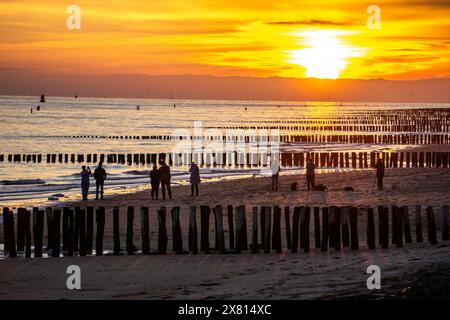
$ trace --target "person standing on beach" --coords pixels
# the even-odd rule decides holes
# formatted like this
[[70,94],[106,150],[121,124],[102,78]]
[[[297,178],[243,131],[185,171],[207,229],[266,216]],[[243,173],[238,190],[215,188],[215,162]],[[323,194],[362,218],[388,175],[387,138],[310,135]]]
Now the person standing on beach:
[[383,188],[383,180],[385,171],[385,167],[384,163],[381,158],[379,158],[376,165],[376,170],[377,180],[378,190],[382,190]]
[[168,194],[170,201],[172,198],[170,183],[171,177],[170,171],[170,167],[162,160],[158,163],[160,163],[159,173],[162,191],[163,200],[165,200],[165,197],[166,189],[167,187]]
[[81,183],[82,199],[84,200],[88,200],[88,193],[90,184],[90,180],[89,178],[91,174],[91,171],[89,167],[83,166],[82,165],[82,170],[80,174],[81,176]]
[[316,167],[314,163],[312,158],[310,158],[306,167],[306,174],[307,190],[315,190],[315,171]]
[[156,163],[153,164],[153,168],[150,172],[151,192],[152,201],[155,197],[156,200],[158,200],[158,196],[160,181],[160,174],[156,165]]
[[201,181],[200,176],[200,171],[198,165],[194,162],[192,162],[192,163],[189,170],[190,174],[191,194],[191,196],[194,196],[194,188],[195,190],[195,196],[198,196],[199,191],[198,190],[198,185]]
[[96,200],[98,200],[99,196],[99,190],[100,192],[101,197],[102,201],[104,199],[103,194],[104,196],[104,181],[106,180],[107,174],[105,170],[102,166],[102,163],[99,163],[98,167],[95,169],[94,173],[94,177],[96,181]]
[[278,159],[274,159],[273,163],[272,161],[271,172],[272,176],[271,177],[271,190],[274,191],[278,191],[278,183],[279,179],[280,165]]

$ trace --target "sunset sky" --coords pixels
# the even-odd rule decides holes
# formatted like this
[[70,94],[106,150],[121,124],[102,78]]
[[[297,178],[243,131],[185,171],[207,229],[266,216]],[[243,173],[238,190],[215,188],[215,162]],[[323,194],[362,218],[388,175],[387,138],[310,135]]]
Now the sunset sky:
[[[331,0],[320,1],[206,0],[177,0],[163,1],[113,0],[103,1],[81,0],[66,1],[56,0],[0,0],[0,69],[33,71],[60,74],[87,74],[91,75],[124,74],[175,75],[184,74],[225,76],[230,75],[261,77],[279,76],[283,77],[414,79],[450,77],[450,0],[393,0],[389,1]],[[72,4],[78,5],[81,10],[81,30],[66,29],[67,7]],[[368,16],[366,9],[372,3],[381,8],[381,30],[369,29],[366,24]]]

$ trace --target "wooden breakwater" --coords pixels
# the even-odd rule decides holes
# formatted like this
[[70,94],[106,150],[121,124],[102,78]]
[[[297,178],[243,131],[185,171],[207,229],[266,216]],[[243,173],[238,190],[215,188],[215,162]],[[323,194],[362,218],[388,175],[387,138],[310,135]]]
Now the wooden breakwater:
[[[135,166],[151,165],[161,160],[165,161],[171,166],[187,166],[193,161],[203,167],[233,166],[238,167],[262,167],[270,165],[271,153],[250,153],[238,152],[216,153],[210,153],[143,153],[121,154],[14,154],[0,155],[0,163],[5,161],[15,163],[25,162],[30,163],[65,164],[69,163],[88,164],[95,164],[101,162],[107,164]],[[283,152],[278,155],[282,167],[305,167],[307,160],[312,158],[317,168],[373,168],[378,158],[382,159],[386,167],[399,168],[450,168],[450,152],[416,152],[412,151],[392,152],[374,152]]]
[[[245,205],[234,207],[229,205],[225,208],[219,205],[213,208],[209,206],[191,207],[183,213],[179,207],[172,207],[169,213],[166,207],[160,207],[155,214],[157,218],[157,244],[150,244],[149,207],[111,208],[112,212],[107,213],[105,207],[43,208],[19,208],[14,211],[8,208],[3,208],[3,235],[5,256],[16,257],[20,252],[25,258],[42,257],[44,252],[53,257],[70,256],[103,255],[106,249],[114,255],[127,254],[166,254],[169,250],[169,234],[171,241],[171,251],[176,254],[191,253],[236,253],[249,252],[254,253],[309,252],[312,247],[323,252],[331,250],[339,251],[345,248],[356,250],[363,246],[370,250],[378,248],[401,247],[414,241],[423,242],[425,229],[428,242],[432,245],[449,240],[449,205],[443,205],[440,209],[441,221],[437,221],[437,215],[431,206],[425,207],[425,213],[420,205],[413,206],[414,212],[410,211],[410,206],[387,206],[369,207],[338,206],[320,207],[298,206],[293,208],[273,206],[252,207],[251,216],[247,214]],[[113,247],[104,248],[105,227],[107,214],[112,216]],[[140,251],[135,241],[135,215],[140,216]],[[126,215],[126,235],[120,233],[120,215]],[[187,217],[188,228],[181,228],[180,215]],[[170,218],[172,232],[168,231],[167,223]],[[182,235],[183,229],[188,231],[187,239]],[[361,226],[361,220],[365,220],[365,226]],[[365,245],[359,239],[366,238]],[[120,240],[126,238],[125,245]],[[438,228],[441,234],[438,238]]]
[[[373,133],[361,132],[360,128],[355,126],[347,129],[345,133],[336,133],[337,129],[330,133],[324,133],[328,128],[316,127],[304,128],[306,132],[302,132],[284,133],[275,135],[250,135],[243,132],[242,134],[193,136],[185,135],[176,136],[172,135],[155,135],[151,136],[143,135],[136,136],[120,135],[77,135],[47,136],[44,138],[73,139],[101,139],[124,140],[146,140],[169,141],[214,141],[255,143],[262,142],[278,142],[301,143],[330,143],[353,144],[359,143],[374,144],[418,145],[445,145],[450,144],[450,134],[447,132],[434,133],[424,132],[414,132],[406,133],[402,132],[390,133]],[[280,130],[280,127],[248,127],[244,130],[251,130],[256,129],[261,130],[265,129],[272,130],[276,129]],[[321,131],[321,133],[310,133],[314,131]]]

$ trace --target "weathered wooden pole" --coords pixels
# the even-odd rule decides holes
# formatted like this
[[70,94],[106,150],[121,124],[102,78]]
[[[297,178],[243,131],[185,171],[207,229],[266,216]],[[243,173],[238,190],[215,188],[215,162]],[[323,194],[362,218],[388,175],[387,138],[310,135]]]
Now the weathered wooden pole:
[[241,253],[242,250],[244,250],[244,234],[246,234],[245,223],[245,206],[238,206],[236,209],[236,240],[235,249],[236,253]]
[[171,209],[172,229],[172,233],[173,251],[177,253],[178,254],[182,254],[183,252],[182,235],[180,222],[179,218],[180,212],[180,207],[174,207]]
[[422,226],[421,206],[416,204],[415,208],[415,222],[416,228],[415,226],[416,238],[416,242],[423,242],[422,227]]
[[[74,252],[74,248],[73,243],[74,239],[73,235],[74,227],[74,213],[73,209],[68,208],[64,208],[63,210],[63,214],[64,216],[64,211],[67,211],[67,217],[68,221],[67,230],[67,255],[69,256],[73,256]],[[64,233],[63,234],[63,239],[64,237]],[[64,231],[64,227],[63,230]]]
[[388,248],[389,244],[389,223],[388,208],[386,207],[380,206],[378,207],[379,219],[379,231],[380,243],[382,247],[383,248]]
[[205,253],[209,253],[209,245],[210,247],[209,240],[209,233],[210,213],[210,207],[208,206],[202,206],[200,207],[201,223],[201,236],[200,234],[201,240],[201,246],[200,250],[204,252]]
[[349,217],[350,226],[351,246],[351,250],[358,250],[359,246],[358,231],[358,220],[357,218],[358,210],[355,206],[350,208]]
[[79,251],[79,243],[80,223],[80,209],[79,207],[75,207],[74,210],[74,228],[73,237],[74,237],[73,241],[74,251],[75,253]]
[[320,219],[320,208],[318,207],[314,207],[314,228],[315,248],[321,248],[321,238]]
[[105,208],[103,207],[98,207],[96,211],[96,221],[97,225],[96,238],[96,256],[100,256],[103,255],[103,241],[105,222]]
[[[368,209],[367,207],[367,244],[369,249],[375,249],[375,232],[374,213],[374,209],[369,207]],[[380,229],[381,227],[381,222],[380,224]]]
[[47,230],[47,251],[52,250],[53,246],[53,225],[52,227],[53,215],[52,208],[50,207],[46,207],[45,210]]
[[159,228],[158,235],[158,250],[160,254],[166,254],[167,250],[167,246],[168,240],[166,225],[166,207],[163,206],[157,211]]
[[433,208],[430,206],[428,206],[426,210],[427,215],[428,227],[428,240],[432,245],[437,244],[436,224],[434,215]]
[[290,250],[292,245],[291,229],[290,220],[290,211],[289,207],[285,207],[284,209],[285,225],[286,231],[286,235],[287,249]]
[[127,209],[127,225],[126,242],[126,246],[127,254],[129,255],[133,255],[134,253],[134,245],[133,241],[134,233],[134,207],[132,206],[128,206]]
[[223,220],[222,206],[219,205],[214,208],[215,225],[216,241],[216,246],[215,250],[220,252],[221,253],[225,253],[225,241],[224,237]]
[[329,220],[328,207],[322,207],[322,227],[321,246],[321,250],[322,252],[326,252],[328,249],[329,228],[329,224],[328,222]]
[[37,208],[33,208],[33,227],[34,249],[34,257],[42,257],[43,249],[43,244],[44,222],[44,211]]
[[60,234],[61,214],[61,210],[59,209],[55,209],[54,211],[53,209],[52,230],[52,245],[53,243],[52,252],[52,257],[59,257],[60,255]]
[[258,207],[253,207],[252,212],[252,238],[251,249],[251,253],[257,253],[259,252],[258,245]]
[[91,205],[86,208],[86,250],[87,254],[92,254],[93,250],[93,235],[94,215],[94,209]]
[[64,253],[68,250],[68,235],[69,215],[69,209],[68,207],[64,207],[63,210],[62,215],[62,236],[63,240],[62,245],[62,249]]
[[305,207],[304,210],[302,219],[303,221],[303,244],[304,252],[309,252],[310,248],[310,238],[309,234],[310,218],[310,207]]
[[149,222],[149,208],[147,207],[142,207],[140,208],[141,220],[141,234],[142,250],[142,254],[145,255],[149,255],[150,253],[150,243]]
[[300,213],[302,209],[301,207],[295,207],[294,209],[292,223],[293,223],[292,228],[292,243],[291,252],[295,254],[298,250],[299,244],[299,227],[300,217]]
[[393,215],[392,213],[393,219],[393,232],[395,236],[393,236],[393,240],[395,240],[395,244],[399,247],[403,247],[403,213],[402,209],[396,206],[392,206]]
[[25,208],[18,208],[17,211],[17,251],[23,252],[25,249],[25,225],[25,221],[27,213]]
[[271,248],[270,243],[271,245],[271,207],[264,207],[264,217],[265,215],[264,222],[264,245],[263,250],[264,248],[264,253],[270,253]]
[[30,258],[31,256],[31,212],[27,210],[27,211],[24,212],[24,227],[25,245],[25,258]]
[[13,212],[8,209],[10,208],[3,208],[4,225],[5,241],[8,239],[7,241],[8,245],[7,244],[9,257],[13,258],[17,256],[16,246],[16,242],[14,224],[14,216]]
[[232,205],[228,205],[227,207],[228,221],[228,227],[229,243],[230,249],[234,249],[235,242],[234,239],[234,226],[233,211],[233,207]]
[[342,226],[342,243],[344,248],[350,246],[350,233],[349,226],[348,221],[349,223],[349,217],[350,207],[346,206],[345,206],[340,209],[340,222]]
[[443,222],[442,235],[442,241],[449,240],[449,205],[443,205],[441,209]]
[[282,252],[281,231],[281,209],[279,206],[275,206],[274,209],[273,228],[272,239],[273,249],[277,252],[275,253],[280,253]]
[[114,243],[113,250],[113,255],[119,255],[121,251],[120,242],[120,216],[120,208],[118,207],[114,207],[113,210],[113,239]]
[[190,209],[189,222],[189,231],[188,235],[189,249],[193,254],[197,254],[198,252],[198,245],[197,228],[196,211],[196,207],[191,205]]
[[410,223],[409,215],[409,211],[408,206],[404,206],[400,208],[402,209],[404,227],[405,237],[405,243],[412,243],[412,237]]

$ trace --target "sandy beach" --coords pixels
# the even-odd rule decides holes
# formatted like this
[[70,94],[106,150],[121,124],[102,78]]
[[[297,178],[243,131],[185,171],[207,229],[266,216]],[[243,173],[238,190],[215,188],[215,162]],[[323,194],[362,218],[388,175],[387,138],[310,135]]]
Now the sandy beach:
[[[445,169],[387,169],[384,192],[375,190],[373,170],[361,170],[330,172],[322,172],[317,175],[317,182],[326,185],[330,190],[323,192],[305,191],[302,175],[281,175],[279,192],[270,192],[270,178],[255,178],[205,183],[200,184],[200,197],[191,197],[189,186],[177,186],[173,188],[174,200],[151,201],[149,191],[107,197],[105,201],[97,201],[65,203],[64,206],[103,206],[107,208],[104,245],[105,251],[109,256],[91,257],[35,259],[5,259],[1,262],[0,299],[24,299],[28,298],[57,299],[316,299],[342,298],[355,299],[407,298],[409,294],[418,295],[428,286],[423,279],[415,285],[422,270],[428,270],[433,273],[429,279],[439,278],[439,283],[450,278],[440,271],[450,267],[450,243],[439,241],[438,245],[432,246],[426,241],[426,219],[422,213],[425,242],[408,244],[403,248],[396,248],[369,250],[366,244],[366,217],[365,206],[390,205],[408,205],[412,216],[413,207],[417,204],[433,206],[437,220],[438,238],[441,234],[442,224],[440,206],[449,202],[450,177]],[[282,216],[282,235],[283,253],[235,254],[198,254],[177,255],[171,252],[171,232],[170,207],[181,206],[181,224],[185,249],[187,245],[187,231],[189,206],[246,205],[249,238],[251,229],[251,207],[256,206],[290,206],[291,212],[295,206],[339,206],[350,205],[358,207],[359,237],[360,249],[354,252],[346,248],[339,252],[331,249],[324,253],[314,248],[312,228],[310,237],[312,249],[309,253],[292,253],[286,249],[284,218]],[[169,251],[167,255],[133,256],[110,256],[111,252],[113,246],[111,209],[120,206],[121,247],[125,248],[126,206],[135,206],[134,233],[134,244],[141,249],[139,206],[150,207],[150,242],[152,252],[156,251],[158,228],[156,210],[161,206],[166,206],[169,211],[167,225],[169,240]],[[82,272],[82,291],[71,291],[66,289],[66,267],[72,264],[80,265]],[[373,264],[379,265],[382,271],[382,290],[369,291],[366,287],[366,268]],[[214,218],[210,217],[210,246],[214,247]],[[293,181],[299,182],[300,190],[292,192],[289,187]],[[226,247],[228,248],[228,228],[224,217]],[[345,186],[351,186],[356,190],[352,192],[342,191]],[[432,297],[435,292],[429,288],[423,294]],[[414,223],[412,229],[413,236],[415,231]]]

